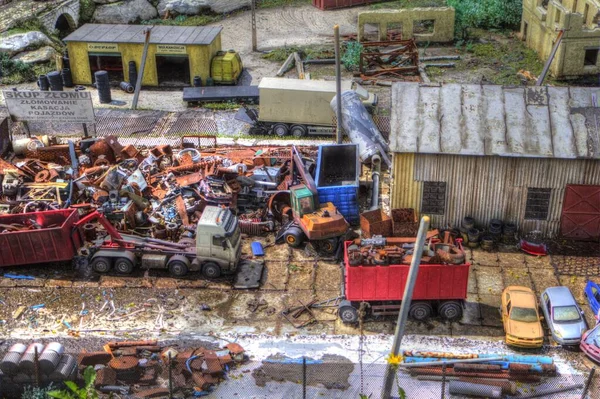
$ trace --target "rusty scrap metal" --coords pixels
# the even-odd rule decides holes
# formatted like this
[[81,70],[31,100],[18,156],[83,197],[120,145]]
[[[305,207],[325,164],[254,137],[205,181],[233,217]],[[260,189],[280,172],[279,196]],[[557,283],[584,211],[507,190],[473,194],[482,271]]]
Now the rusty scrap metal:
[[414,39],[407,40],[376,42],[363,43],[363,50],[360,55],[359,69],[362,77],[368,78],[377,78],[384,77],[387,79],[403,79],[404,75],[411,74],[418,74],[419,57],[417,48]]

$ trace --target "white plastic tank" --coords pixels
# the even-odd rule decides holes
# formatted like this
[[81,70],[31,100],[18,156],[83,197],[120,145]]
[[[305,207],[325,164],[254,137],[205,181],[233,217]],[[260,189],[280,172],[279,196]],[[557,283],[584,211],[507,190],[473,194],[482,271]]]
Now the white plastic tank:
[[49,379],[53,381],[62,381],[70,378],[76,369],[77,366],[75,357],[68,354],[64,354],[55,370],[49,374]]
[[55,342],[47,344],[42,353],[39,357],[39,363],[41,372],[45,374],[49,374],[54,371],[59,363],[61,358],[64,353],[64,347],[62,344]]
[[21,343],[16,343],[10,347],[8,351],[5,355],[0,363],[0,370],[4,373],[8,375],[12,375],[16,373],[18,369],[19,362],[23,354],[26,350],[27,346]]
[[27,348],[20,360],[19,365],[20,370],[26,373],[33,373],[35,370],[35,353],[37,348],[37,352],[38,360],[44,348],[44,345],[40,343],[31,343]]

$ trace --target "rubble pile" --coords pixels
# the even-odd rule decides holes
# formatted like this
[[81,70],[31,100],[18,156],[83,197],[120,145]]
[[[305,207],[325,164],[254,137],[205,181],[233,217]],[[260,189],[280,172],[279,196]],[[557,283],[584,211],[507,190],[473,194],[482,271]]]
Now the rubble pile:
[[[176,241],[183,237],[193,237],[192,228],[207,205],[229,207],[238,215],[243,233],[259,235],[274,230],[275,224],[271,215],[267,215],[267,202],[272,194],[286,188],[290,178],[289,163],[291,150],[278,148],[200,148],[182,140],[182,148],[176,149],[168,145],[160,145],[153,148],[137,148],[130,144],[123,146],[116,137],[86,138],[76,143],[60,144],[47,136],[13,141],[14,154],[0,161],[0,214],[17,214],[74,207],[86,212],[97,208],[120,231],[147,237]],[[14,231],[19,226],[1,226],[0,231]],[[314,155],[314,151],[304,147],[301,152],[306,156]],[[36,228],[29,225],[24,228]]]

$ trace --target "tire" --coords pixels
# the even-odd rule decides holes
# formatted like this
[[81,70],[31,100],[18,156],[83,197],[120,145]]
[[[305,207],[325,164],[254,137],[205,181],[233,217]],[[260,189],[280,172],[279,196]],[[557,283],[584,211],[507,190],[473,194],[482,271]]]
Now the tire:
[[114,268],[118,273],[125,274],[129,274],[133,271],[134,267],[134,265],[132,261],[127,258],[123,257],[119,258],[117,258],[114,263]]
[[168,266],[169,270],[169,273],[175,277],[181,277],[185,276],[188,272],[188,267],[184,262],[177,260],[170,262]]
[[334,238],[330,238],[330,239],[321,240],[317,241],[318,245],[317,246],[319,250],[326,254],[331,255],[335,253],[337,249],[338,244],[338,240]]
[[433,310],[430,304],[426,302],[415,302],[411,304],[409,310],[409,316],[413,319],[419,321],[426,321],[432,316]]
[[303,243],[304,239],[304,233],[299,228],[295,227],[291,227],[285,232],[284,237],[286,243],[290,246],[294,248],[298,247]]
[[105,273],[109,272],[112,266],[112,259],[111,259],[107,257],[96,257],[91,261],[91,266],[93,270],[99,273]]
[[299,125],[293,125],[290,130],[291,135],[297,138],[299,138],[303,137],[307,135],[307,130],[305,126]]
[[460,320],[463,314],[463,310],[461,304],[455,301],[447,301],[442,303],[439,307],[438,312],[443,319],[451,322]]
[[358,320],[358,311],[355,307],[351,306],[343,306],[338,310],[338,314],[343,323],[351,324],[356,323]]
[[284,137],[288,135],[289,133],[289,128],[286,124],[280,123],[278,123],[273,126],[272,130],[274,134],[280,137]]
[[212,262],[208,262],[202,266],[202,273],[204,277],[212,279],[220,277],[221,273],[221,268],[216,263]]

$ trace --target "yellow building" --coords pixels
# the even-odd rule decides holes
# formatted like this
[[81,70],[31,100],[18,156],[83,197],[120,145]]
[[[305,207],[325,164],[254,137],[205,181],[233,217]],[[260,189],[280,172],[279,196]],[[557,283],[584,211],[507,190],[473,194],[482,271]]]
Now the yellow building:
[[563,38],[550,68],[550,74],[558,78],[566,78],[584,75],[592,75],[600,73],[600,61],[598,56],[600,48],[600,30],[599,23],[600,0],[523,0],[523,13],[520,34],[527,46],[537,51],[542,60],[548,59],[560,30],[564,30]]
[[196,27],[129,25],[86,24],[62,40],[67,43],[70,67],[74,83],[88,85],[93,83],[93,73],[99,70],[107,70],[112,82],[129,81],[129,66],[131,61],[135,62],[136,69],[139,73],[145,39],[144,29],[152,28],[142,84],[143,86],[174,85],[191,85],[195,76],[201,76],[203,83],[210,75],[211,60],[221,48],[221,27]]

